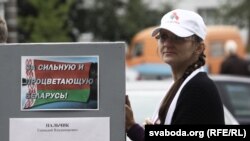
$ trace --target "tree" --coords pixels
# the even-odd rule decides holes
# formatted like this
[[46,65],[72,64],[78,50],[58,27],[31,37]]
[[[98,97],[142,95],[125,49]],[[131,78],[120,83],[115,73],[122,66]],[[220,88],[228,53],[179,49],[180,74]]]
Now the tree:
[[171,6],[166,5],[164,11],[160,11],[149,9],[148,6],[143,4],[142,1],[143,0],[129,0],[125,8],[126,14],[120,18],[120,22],[122,27],[120,28],[122,33],[121,37],[127,41],[128,42],[130,42],[131,38],[138,32],[143,29],[148,27],[153,26],[159,25],[159,22],[163,14],[165,14],[165,12],[171,9]]
[[92,25],[90,28],[94,33],[95,37],[98,39],[108,40],[111,41],[118,40],[119,38],[119,29],[120,27],[118,21],[118,16],[116,12],[120,7],[119,2],[119,0],[104,0],[106,1],[100,0],[96,0],[95,8],[91,10],[94,16],[91,17],[95,26]]
[[[226,4],[222,6],[222,13],[223,13],[225,17],[225,21],[226,19],[228,23],[240,25],[238,26],[242,27],[246,27],[248,29],[248,33],[250,33],[250,8],[249,10],[250,1],[248,0],[241,0],[237,1],[231,0],[233,1],[228,0]],[[250,50],[250,36],[248,35],[247,44],[247,48],[249,52]]]
[[25,0],[27,1],[20,0],[22,1],[18,1],[18,5],[19,9],[18,16],[19,17],[18,22],[19,37],[19,42],[63,42],[70,41],[72,40],[69,35],[71,31],[71,27],[68,22],[68,16],[69,10],[73,2],[74,1],[68,0],[51,0],[44,2],[46,1],[36,0]]
[[51,0],[45,2],[41,0],[18,0],[19,12],[19,42],[53,42],[76,41],[78,36],[82,33],[89,32],[93,34],[95,41],[125,41],[129,43],[131,39],[138,31],[150,26],[157,25],[162,15],[161,11],[153,10],[149,10],[148,7],[143,4],[141,0],[94,0],[93,7],[90,8],[84,5],[87,0]]
[[71,20],[74,21],[74,26],[80,33],[87,32],[93,32],[95,40],[102,41],[125,41],[129,43],[131,39],[136,33],[144,28],[158,24],[159,21],[162,15],[161,12],[154,10],[149,10],[147,6],[142,3],[142,0],[126,0],[128,1],[120,0],[95,0],[94,7],[90,9],[82,8],[78,8],[76,7],[84,3],[80,2],[75,4],[74,8],[72,8],[71,16]]
[[[77,29],[79,33],[91,32],[94,36],[94,40],[99,41],[114,41],[119,39],[119,30],[120,26],[118,22],[118,18],[117,11],[120,7],[121,2],[119,1],[121,0],[104,0],[106,1],[100,0],[95,0],[94,3],[93,7],[89,8],[89,7],[86,8],[83,1],[78,1],[76,2],[71,10],[70,15],[71,21],[73,22],[73,26]],[[83,6],[78,6],[81,5]]]

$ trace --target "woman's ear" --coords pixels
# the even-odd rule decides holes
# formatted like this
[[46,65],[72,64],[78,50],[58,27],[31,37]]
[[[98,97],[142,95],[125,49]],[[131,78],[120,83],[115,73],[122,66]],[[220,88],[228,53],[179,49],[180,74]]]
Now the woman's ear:
[[196,51],[195,49],[195,54],[200,55],[203,51],[204,53],[205,47],[205,46],[204,42],[200,42],[202,43],[198,43],[197,46]]

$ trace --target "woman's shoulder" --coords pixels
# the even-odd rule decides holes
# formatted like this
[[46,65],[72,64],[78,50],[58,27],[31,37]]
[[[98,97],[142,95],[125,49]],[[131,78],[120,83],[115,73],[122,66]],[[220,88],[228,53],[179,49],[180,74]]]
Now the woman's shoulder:
[[190,80],[187,84],[191,84],[193,85],[195,84],[197,86],[207,86],[214,85],[213,79],[212,81],[208,76],[207,73],[203,72],[200,72],[191,79]]
[[180,98],[178,99],[189,99],[191,101],[198,100],[197,103],[204,101],[214,101],[214,99],[219,99],[219,93],[217,88],[214,82],[210,79],[206,73],[201,72],[199,73],[191,79],[186,84],[181,91]]
[[208,76],[207,73],[203,72],[199,72],[198,74],[193,77],[193,78],[188,81],[190,82],[187,82],[183,89],[183,90],[187,92],[190,91],[197,91],[195,92],[199,91],[216,93],[218,92],[215,84]]

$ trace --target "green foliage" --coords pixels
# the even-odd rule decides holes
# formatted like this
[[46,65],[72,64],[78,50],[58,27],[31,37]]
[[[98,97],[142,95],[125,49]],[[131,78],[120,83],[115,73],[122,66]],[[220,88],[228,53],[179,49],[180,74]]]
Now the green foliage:
[[105,0],[107,1],[100,0],[96,0],[96,3],[94,9],[91,10],[93,14],[94,17],[90,18],[94,21],[91,22],[95,25],[88,28],[92,29],[92,31],[97,39],[104,40],[117,40],[117,34],[119,30],[118,17],[116,13],[117,9],[120,8],[116,5],[118,5],[118,1],[116,0]]
[[158,11],[154,10],[150,10],[144,5],[143,5],[141,0],[129,0],[125,3],[124,0],[96,0],[95,6],[90,9],[77,9],[75,13],[72,16],[72,21],[74,21],[74,26],[78,29],[80,33],[87,32],[91,32],[94,34],[95,40],[100,41],[125,41],[129,43],[132,37],[139,31],[147,27],[157,25],[160,20],[162,13]]
[[[125,41],[129,43],[133,36],[139,31],[147,27],[158,25],[162,15],[161,11],[147,9],[149,8],[142,4],[142,0],[130,0],[126,1],[122,0],[95,0],[93,7],[89,8],[86,7],[83,0],[50,0],[46,1],[40,0],[19,0],[18,3],[19,10],[18,14],[19,18],[19,33],[18,37],[20,42],[58,42],[75,41],[80,34],[81,33],[91,32],[94,36],[94,41]],[[168,6],[166,10],[171,9]]]
[[[69,10],[72,4],[72,0],[64,0],[66,1],[58,0],[49,0],[45,2],[46,1],[38,0],[26,0],[25,4],[29,4],[28,8],[34,9],[33,13],[24,13],[20,12],[18,21],[19,23],[19,29],[21,36],[20,42],[62,42],[71,41],[69,35],[71,28],[68,24],[68,16]],[[21,4],[19,3],[19,5],[23,5]]]
[[239,1],[229,1],[229,2],[224,4],[221,8],[222,13],[227,23],[232,24],[236,24],[242,27],[248,26],[249,20],[250,22],[249,16],[250,18],[250,11],[249,7],[250,1],[248,0],[241,0]]
[[124,41],[130,42],[131,38],[138,32],[144,29],[145,28],[152,26],[155,26],[160,24],[161,17],[168,11],[171,10],[171,6],[165,6],[165,7],[164,11],[160,11],[148,9],[148,7],[142,3],[142,0],[129,0],[129,2],[126,6],[126,10],[127,12],[124,16],[120,18],[120,22],[122,26],[121,31],[123,33],[122,38],[126,40]]
[[250,35],[249,37],[250,29],[250,8],[249,10],[250,1],[248,0],[241,0],[237,1],[230,1],[221,7],[222,11],[222,13],[224,13],[225,20],[229,23],[238,25],[240,27],[246,27],[248,30],[247,49],[247,51],[250,52]]
[[[146,6],[141,3],[141,0],[130,0],[127,6],[126,7],[127,14],[120,18],[120,22],[122,26],[121,31],[123,34],[124,39],[128,41],[129,42],[131,37],[137,32],[148,26],[151,26],[156,24],[154,20],[153,23],[149,24],[148,22],[148,18]],[[156,14],[155,16],[157,16]]]

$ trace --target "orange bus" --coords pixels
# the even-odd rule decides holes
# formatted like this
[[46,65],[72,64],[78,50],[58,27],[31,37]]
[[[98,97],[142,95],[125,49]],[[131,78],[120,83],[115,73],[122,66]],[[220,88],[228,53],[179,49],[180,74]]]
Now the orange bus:
[[[161,60],[157,52],[157,40],[151,36],[152,30],[156,27],[150,27],[141,31],[134,36],[128,49],[126,57],[126,62],[128,66],[138,71],[140,74],[148,76],[153,75],[166,76],[170,76],[171,71],[169,66],[164,64]],[[206,57],[206,67],[208,72],[212,74],[218,74],[220,70],[220,66],[222,62],[225,57],[224,45],[227,40],[233,40],[237,43],[238,47],[237,49],[237,53],[240,57],[244,58],[246,54],[245,48],[243,44],[243,41],[238,28],[234,26],[226,26],[223,25],[219,26],[207,26],[207,35],[205,41],[206,47],[205,51]]]

